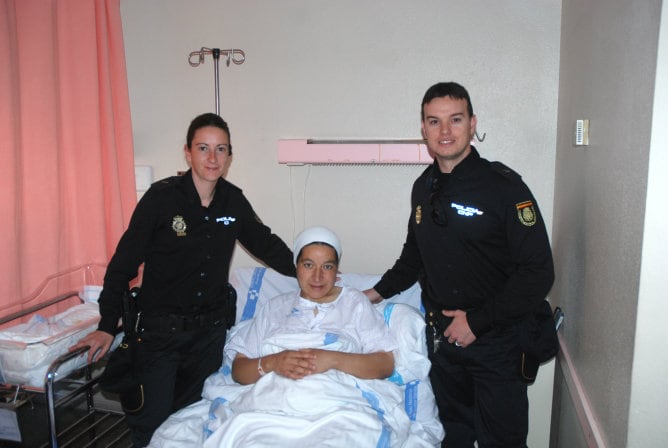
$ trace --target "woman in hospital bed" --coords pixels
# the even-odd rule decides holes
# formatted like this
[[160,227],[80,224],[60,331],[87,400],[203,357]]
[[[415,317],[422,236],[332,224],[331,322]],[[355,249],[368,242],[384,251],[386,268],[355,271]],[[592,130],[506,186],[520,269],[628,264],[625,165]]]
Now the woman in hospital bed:
[[[435,446],[410,433],[411,422],[404,408],[404,389],[393,382],[384,380],[394,371],[394,351],[398,346],[382,316],[359,290],[335,285],[341,253],[341,243],[332,231],[323,227],[310,227],[296,237],[294,250],[299,290],[274,297],[259,308],[254,318],[237,326],[224,349],[233,357],[232,376],[237,384],[215,383],[215,376],[208,379],[204,394],[213,403],[203,424],[201,445],[205,447],[397,447]],[[174,440],[173,425],[158,429],[150,446],[169,446],[168,439]]]
[[282,295],[271,300],[258,314],[252,324],[230,341],[226,349],[237,352],[232,367],[232,377],[241,384],[255,383],[268,373],[275,372],[278,376],[294,380],[300,380],[310,375],[324,373],[333,369],[362,379],[383,379],[389,377],[394,369],[394,358],[392,352],[397,346],[382,317],[358,290],[335,286],[341,250],[339,241],[334,233],[323,227],[308,228],[298,236],[294,248],[297,277],[300,290]]

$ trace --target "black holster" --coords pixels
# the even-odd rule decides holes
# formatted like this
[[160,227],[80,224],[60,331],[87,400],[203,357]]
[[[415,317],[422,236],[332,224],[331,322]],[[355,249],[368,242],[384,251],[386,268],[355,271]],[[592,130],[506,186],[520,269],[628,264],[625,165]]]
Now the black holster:
[[520,374],[524,382],[531,384],[535,381],[540,364],[547,362],[555,356],[559,350],[559,344],[552,309],[548,301],[544,299],[535,310],[526,318],[518,324],[518,328],[519,344],[521,349],[521,353],[519,365]]
[[134,287],[123,294],[122,305],[122,327],[125,337],[136,336],[137,332],[138,307],[137,302],[140,291],[140,287]]
[[136,332],[137,316],[137,299],[140,289],[135,287],[123,294],[122,325],[124,336],[122,342],[110,355],[105,368],[101,375],[99,383],[102,391],[118,394],[120,399],[123,410],[127,413],[138,413],[143,407],[143,386],[140,381],[137,372],[136,354],[140,340]]

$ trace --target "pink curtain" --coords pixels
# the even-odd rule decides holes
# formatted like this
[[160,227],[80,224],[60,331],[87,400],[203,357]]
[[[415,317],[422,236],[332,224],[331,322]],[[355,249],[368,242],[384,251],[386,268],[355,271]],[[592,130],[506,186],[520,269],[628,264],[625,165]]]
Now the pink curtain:
[[3,165],[0,177],[0,199],[2,206],[0,261],[0,316],[5,316],[34,304],[52,293],[60,294],[63,289],[80,286],[83,280],[57,280],[58,273],[73,272],[88,264],[104,264],[108,261],[136,203],[131,123],[120,14],[120,0],[0,0],[0,148]]

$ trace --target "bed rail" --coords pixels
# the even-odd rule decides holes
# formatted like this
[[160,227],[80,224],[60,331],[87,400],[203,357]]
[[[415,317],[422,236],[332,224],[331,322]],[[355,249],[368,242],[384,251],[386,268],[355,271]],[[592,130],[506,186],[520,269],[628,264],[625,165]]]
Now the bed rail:
[[34,312],[38,311],[47,307],[61,302],[74,296],[78,296],[78,291],[70,291],[63,294],[57,296],[44,302],[30,307],[14,313],[4,317],[0,318],[0,325],[7,323],[25,316]]

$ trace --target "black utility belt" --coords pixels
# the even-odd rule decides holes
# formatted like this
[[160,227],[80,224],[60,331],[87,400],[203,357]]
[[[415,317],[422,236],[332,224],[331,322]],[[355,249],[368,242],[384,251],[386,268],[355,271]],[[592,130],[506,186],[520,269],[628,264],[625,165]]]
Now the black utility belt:
[[442,333],[452,320],[453,319],[442,315],[443,305],[437,303],[430,300],[423,294],[422,299],[423,305],[425,309],[425,320],[428,327],[432,327]]
[[425,320],[428,326],[433,328],[437,331],[442,334],[449,325],[452,322],[453,318],[445,316],[442,314],[441,310],[433,310],[425,312]]
[[193,315],[177,315],[173,314],[161,316],[146,316],[139,312],[137,326],[139,331],[163,332],[181,332],[219,326],[225,323],[227,318],[225,307],[215,309]]

